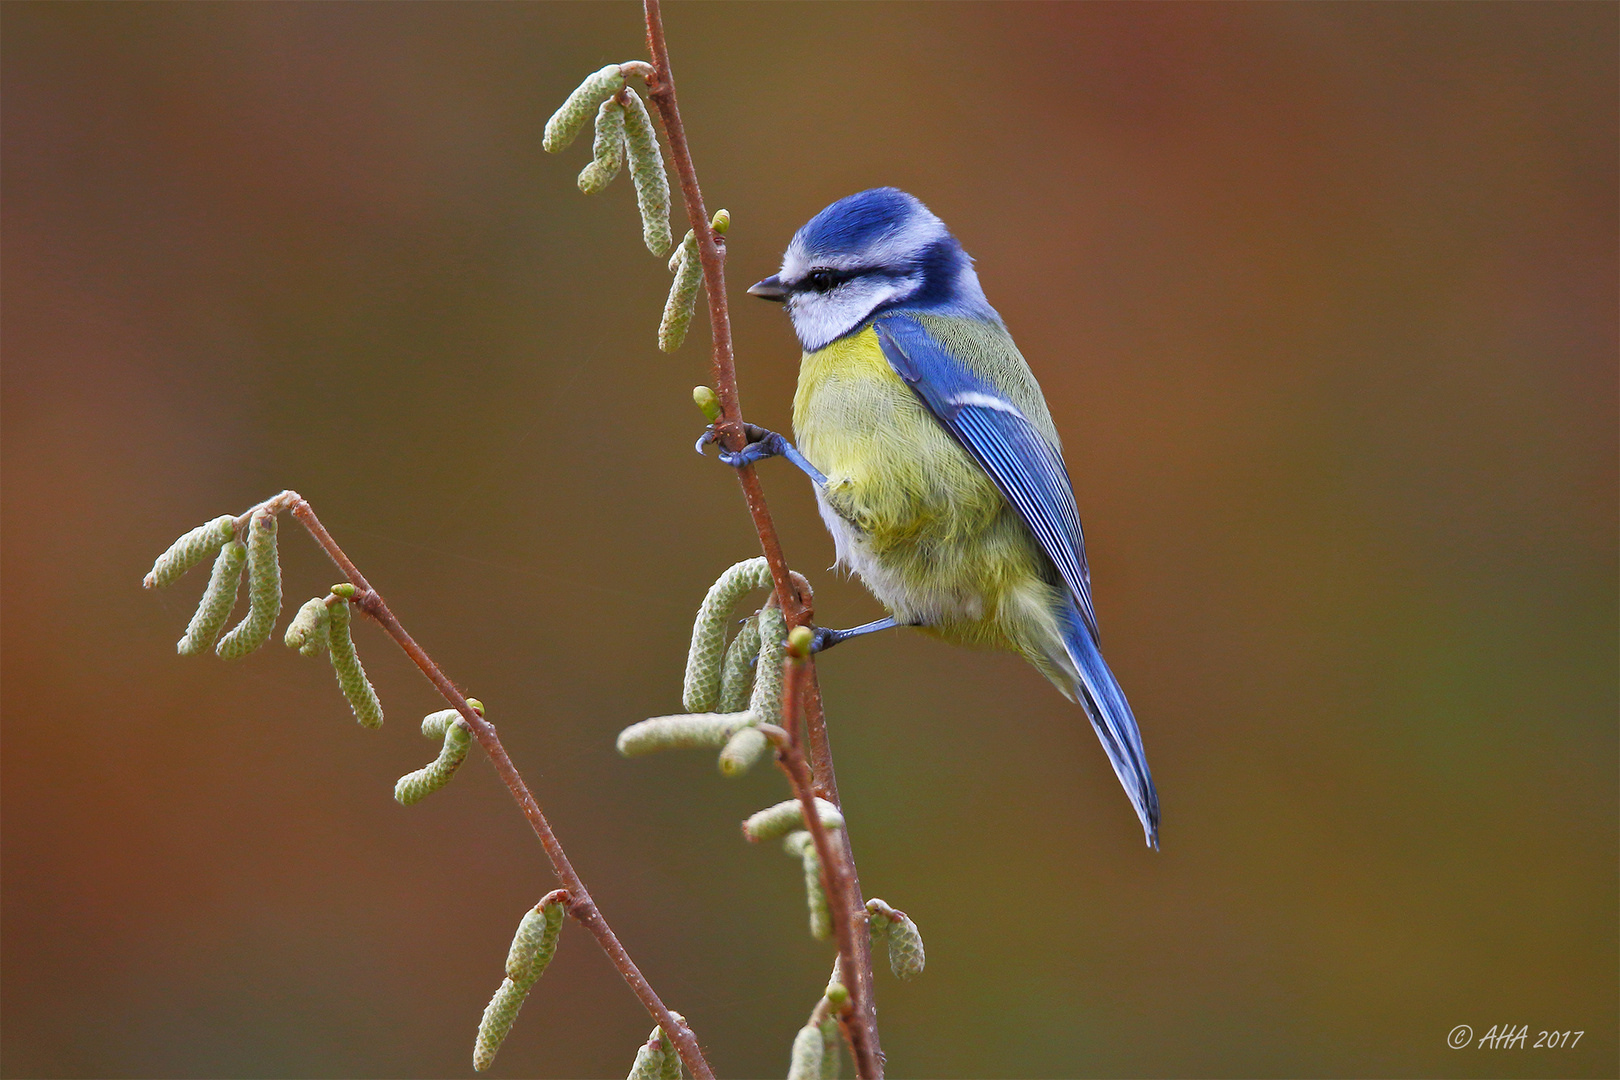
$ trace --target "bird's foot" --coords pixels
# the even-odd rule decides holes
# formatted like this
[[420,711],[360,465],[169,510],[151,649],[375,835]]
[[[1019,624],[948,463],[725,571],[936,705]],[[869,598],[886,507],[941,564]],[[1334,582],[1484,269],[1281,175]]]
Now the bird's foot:
[[[772,457],[787,455],[792,448],[788,440],[778,433],[752,424],[743,424],[748,443],[740,451],[734,452],[721,448],[717,458],[723,463],[738,468]],[[712,424],[704,430],[695,447],[696,452],[703,454],[707,445],[718,440],[718,434]]]
[[[785,457],[808,476],[819,486],[825,486],[827,478],[818,470],[782,435],[756,425],[744,423],[743,428],[748,442],[741,450],[734,452],[721,448],[717,458],[722,462],[735,468],[740,468],[771,457]],[[704,431],[695,445],[696,452],[702,455],[707,445],[718,440],[718,434],[711,424]]]
[[895,627],[899,625],[891,616],[849,629],[841,630],[824,627],[814,627],[810,651],[814,653],[821,652],[847,639],[877,632]]

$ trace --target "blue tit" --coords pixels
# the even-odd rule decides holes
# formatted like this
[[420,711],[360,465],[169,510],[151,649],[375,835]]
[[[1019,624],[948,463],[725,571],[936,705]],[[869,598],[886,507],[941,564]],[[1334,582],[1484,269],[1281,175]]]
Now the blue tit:
[[855,572],[891,615],[851,631],[819,631],[818,646],[895,625],[911,625],[951,643],[1017,652],[1083,708],[1141,821],[1149,845],[1157,849],[1159,807],[1137,725],[1121,688],[1101,655],[1080,521],[1055,426],[1035,377],[983,292],[970,258],[942,221],[913,196],[889,187],[849,195],[822,210],[794,235],[778,272],[750,288],[751,295],[784,304],[804,350],[793,411],[796,446],[774,433],[753,427],[746,450],[722,456],[734,466],[774,455],[786,456],[810,476],[840,564]]

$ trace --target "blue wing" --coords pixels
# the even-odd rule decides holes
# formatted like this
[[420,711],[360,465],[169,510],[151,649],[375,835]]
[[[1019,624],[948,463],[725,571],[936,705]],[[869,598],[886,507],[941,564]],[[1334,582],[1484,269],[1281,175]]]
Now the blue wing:
[[1020,410],[952,355],[918,322],[901,314],[880,317],[873,325],[889,364],[935,417],[984,470],[1022,518],[1068,585],[1072,603],[1064,614],[1063,643],[1080,676],[1075,687],[1114,770],[1138,814],[1150,845],[1156,848],[1160,809],[1136,722],[1123,692],[1103,659],[1092,608],[1080,520],[1066,469],[1060,454]]
[[1081,524],[1066,468],[1060,454],[1016,407],[941,347],[922,325],[902,315],[889,315],[873,323],[883,350],[892,367],[953,437],[976,460],[1023,519],[1062,576],[1094,640],[1100,642],[1091,600]]

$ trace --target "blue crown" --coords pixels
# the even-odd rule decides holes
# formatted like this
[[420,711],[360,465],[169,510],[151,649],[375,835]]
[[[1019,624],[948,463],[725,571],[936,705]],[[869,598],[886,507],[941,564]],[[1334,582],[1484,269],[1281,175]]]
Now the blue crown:
[[942,222],[917,198],[896,188],[885,187],[866,190],[843,198],[827,206],[801,228],[796,238],[806,251],[820,253],[851,253],[862,250],[886,235],[896,233],[912,222],[936,224],[939,236],[950,237]]

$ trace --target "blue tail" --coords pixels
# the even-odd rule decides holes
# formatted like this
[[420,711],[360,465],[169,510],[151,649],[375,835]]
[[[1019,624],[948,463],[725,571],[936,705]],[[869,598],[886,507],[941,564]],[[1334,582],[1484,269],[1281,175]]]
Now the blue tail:
[[1149,847],[1158,849],[1159,804],[1136,722],[1122,690],[1104,660],[1094,637],[1072,605],[1063,626],[1065,649],[1080,673],[1075,690],[1120,781],[1140,818]]

